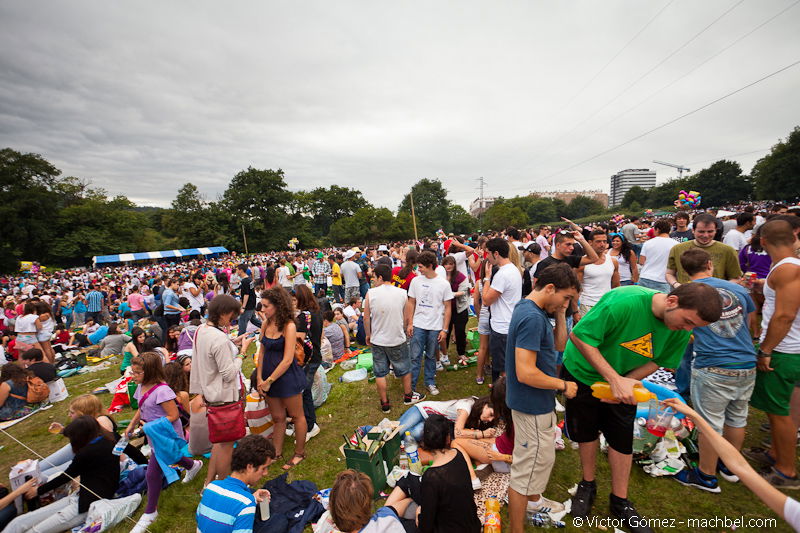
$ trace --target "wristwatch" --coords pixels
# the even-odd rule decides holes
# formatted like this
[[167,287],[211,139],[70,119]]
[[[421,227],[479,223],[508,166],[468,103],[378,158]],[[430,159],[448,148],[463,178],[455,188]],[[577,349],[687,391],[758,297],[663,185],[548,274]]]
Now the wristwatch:
[[759,349],[756,355],[758,359],[759,358],[771,357],[772,353],[768,354]]

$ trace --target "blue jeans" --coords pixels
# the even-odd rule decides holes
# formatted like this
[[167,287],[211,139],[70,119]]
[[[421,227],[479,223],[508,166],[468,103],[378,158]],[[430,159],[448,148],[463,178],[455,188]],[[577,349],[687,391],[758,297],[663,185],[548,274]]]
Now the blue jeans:
[[318,294],[321,289],[324,296],[327,292],[327,283],[315,283],[314,286],[314,295],[317,296]]
[[438,338],[439,330],[426,330],[418,327],[414,327],[411,342],[411,382],[412,390],[416,390],[416,386],[421,369],[421,361],[424,355],[424,382],[426,386],[435,385],[436,359],[436,355],[438,351]]
[[492,329],[490,334],[489,345],[489,351],[491,358],[491,366],[492,382],[494,383],[500,376],[500,375],[505,373],[505,364],[507,341],[507,334],[499,333]]
[[690,400],[690,396],[691,376],[694,357],[693,347],[693,343],[690,342],[686,349],[680,364],[676,372],[676,392],[682,396],[686,401]]
[[412,437],[419,443],[422,439],[425,419],[417,406],[412,406],[399,418],[400,430],[402,432],[409,431]]
[[44,459],[39,463],[39,467],[42,474],[46,479],[53,475],[53,474],[63,472],[70,464],[75,456],[70,443],[66,445]]
[[251,309],[249,310],[244,310],[238,318],[237,335],[242,335],[246,332],[248,323],[254,314],[255,310]]
[[359,290],[360,296],[363,300],[364,299],[370,287],[369,283],[365,281],[363,281],[360,285]]
[[344,302],[344,286],[342,285],[333,285],[333,290],[335,302],[342,303]]
[[672,290],[668,283],[651,280],[644,278],[639,278],[639,286],[659,291],[667,294]]
[[310,362],[305,366],[306,381],[307,385],[302,394],[303,406],[305,416],[307,424],[308,431],[310,431],[316,423],[316,414],[312,394],[312,386],[314,379],[314,377],[321,363],[321,359],[319,362]]
[[633,281],[631,280],[621,280],[620,282],[620,286],[628,286],[633,285]]

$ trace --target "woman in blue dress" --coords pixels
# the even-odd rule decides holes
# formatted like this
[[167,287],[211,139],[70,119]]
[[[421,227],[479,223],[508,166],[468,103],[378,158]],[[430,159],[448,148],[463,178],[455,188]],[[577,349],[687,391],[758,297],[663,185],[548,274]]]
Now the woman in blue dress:
[[273,443],[278,457],[282,456],[283,445],[285,436],[287,411],[292,418],[295,428],[295,453],[286,463],[283,468],[287,470],[300,463],[306,457],[305,450],[307,425],[303,410],[302,393],[306,386],[306,379],[304,371],[297,363],[294,356],[297,335],[292,302],[289,293],[281,287],[275,287],[261,293],[261,309],[265,319],[262,324],[260,344],[257,359],[257,369],[258,391],[265,396],[274,423],[273,434]]

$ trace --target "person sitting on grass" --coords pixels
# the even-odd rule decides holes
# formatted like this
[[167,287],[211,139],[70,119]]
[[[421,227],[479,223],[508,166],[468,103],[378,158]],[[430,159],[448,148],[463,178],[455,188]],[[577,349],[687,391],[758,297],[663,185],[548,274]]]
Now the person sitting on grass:
[[238,441],[237,446],[233,451],[231,462],[231,474],[223,480],[212,481],[204,490],[196,512],[197,530],[202,533],[239,533],[252,532],[256,510],[256,504],[270,498],[269,490],[261,489],[252,492],[248,486],[258,483],[267,473],[267,467],[275,461],[275,449],[270,441],[259,435],[249,435]]
[[477,533],[481,530],[481,526],[470,480],[471,469],[469,459],[464,452],[452,447],[453,437],[453,423],[441,414],[431,414],[425,422],[420,449],[432,458],[432,464],[421,477],[409,474],[397,482],[397,486],[386,501],[386,505],[394,507],[400,515],[408,516],[408,512],[399,510],[401,505],[409,507],[412,501],[418,505],[416,512],[416,523],[421,533],[431,533],[435,531],[453,531]]
[[406,533],[400,519],[411,501],[407,498],[392,506],[387,505],[380,508],[373,514],[372,509],[373,485],[369,477],[364,473],[349,469],[338,473],[330,493],[328,509],[319,520],[314,528],[314,533]]
[[32,348],[21,354],[20,361],[22,366],[46,383],[52,382],[57,379],[57,373],[54,365],[44,361],[44,356],[41,349],[36,348]]
[[34,411],[37,405],[27,404],[28,383],[27,379],[34,374],[14,363],[6,363],[0,370],[0,421],[6,421],[24,417]]
[[37,487],[32,487],[25,495],[25,499],[33,499],[74,480],[79,476],[81,484],[78,492],[16,518],[4,529],[4,533],[22,533],[34,531],[38,533],[58,533],[83,524],[90,504],[99,499],[112,499],[119,485],[119,457],[113,454],[114,442],[111,434],[103,429],[94,417],[88,416],[80,416],[71,422],[64,430],[63,434],[68,438],[75,457],[67,469],[55,478]]
[[332,311],[327,311],[323,313],[323,333],[330,343],[332,352],[333,359],[335,360],[343,356],[346,351],[349,351],[350,341],[349,333],[347,327],[335,321],[335,313]]
[[14,490],[9,492],[8,488],[0,485],[0,531],[3,531],[10,521],[17,516],[17,512],[15,502],[17,498],[23,495],[36,486],[36,480],[32,478],[27,481]]
[[476,439],[493,438],[497,435],[493,427],[496,421],[489,395],[478,399],[474,397],[444,401],[424,401],[411,406],[400,418],[399,423],[403,432],[408,431],[418,443],[422,440],[425,420],[432,414],[441,414],[455,424],[454,434],[457,439]]
[[[502,376],[493,384],[490,403],[486,404],[478,400],[474,404],[464,425],[467,428],[483,426],[487,424],[491,425],[500,420],[505,424],[504,432],[497,437],[497,430],[493,427],[487,427],[478,434],[478,430],[462,430],[459,434],[457,429],[454,444],[464,450],[472,460],[482,464],[491,464],[495,472],[506,473],[510,471],[509,465],[512,461],[512,455],[514,443],[514,432],[511,412],[505,402],[506,388],[506,378]],[[492,409],[493,422],[485,422],[482,414],[488,409]]]

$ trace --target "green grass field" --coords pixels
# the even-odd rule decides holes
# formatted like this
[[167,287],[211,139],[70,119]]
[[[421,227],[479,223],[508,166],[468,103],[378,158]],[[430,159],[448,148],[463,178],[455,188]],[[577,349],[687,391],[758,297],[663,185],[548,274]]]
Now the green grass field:
[[[679,522],[688,518],[712,519],[716,517],[775,518],[776,516],[743,486],[721,481],[722,494],[712,494],[682,486],[668,478],[652,478],[634,464],[630,485],[630,497],[644,516],[662,519],[676,519],[674,527],[661,527],[658,531],[734,531],[724,527],[689,527]],[[331,487],[335,474],[346,467],[338,452],[343,433],[351,433],[356,426],[380,421],[384,416],[380,409],[375,384],[365,381],[347,384],[337,383],[342,371],[336,368],[327,375],[334,384],[327,402],[318,411],[318,422],[323,431],[308,443],[308,459],[291,471],[289,479],[310,479],[321,488]],[[204,477],[203,472],[190,484],[175,483],[162,492],[159,505],[159,518],[151,528],[152,532],[193,533],[196,529],[194,515]],[[52,421],[67,421],[67,400],[10,428],[8,432],[44,456],[65,444],[61,437],[48,433],[47,428]],[[581,479],[577,451],[568,447],[559,452],[546,495],[562,502],[568,498],[567,490]],[[441,400],[487,394],[488,388],[474,383],[474,368],[452,372],[442,372],[437,377]],[[72,397],[88,392],[118,376],[117,368],[68,378],[66,382]],[[5,484],[10,467],[17,461],[30,457],[29,453],[5,435],[0,434],[0,474]],[[610,473],[605,457],[600,455],[598,471],[598,497],[594,507],[594,514],[600,518],[607,516]],[[765,418],[762,412],[752,411],[746,445],[757,445],[767,435],[758,429]],[[394,406],[389,418],[398,419],[404,410],[400,381],[389,377],[390,397]],[[735,531],[791,531],[779,518],[775,528],[739,528]],[[571,518],[566,517],[568,531],[603,531],[598,527],[572,527]],[[134,524],[124,522],[111,531],[128,532]],[[116,416],[117,420],[129,419],[133,412],[126,410]],[[284,456],[291,457],[293,442],[288,438]],[[271,468],[269,478],[282,474],[278,464]],[[110,404],[110,395],[102,395],[104,405]],[[142,504],[134,517],[144,510]]]

